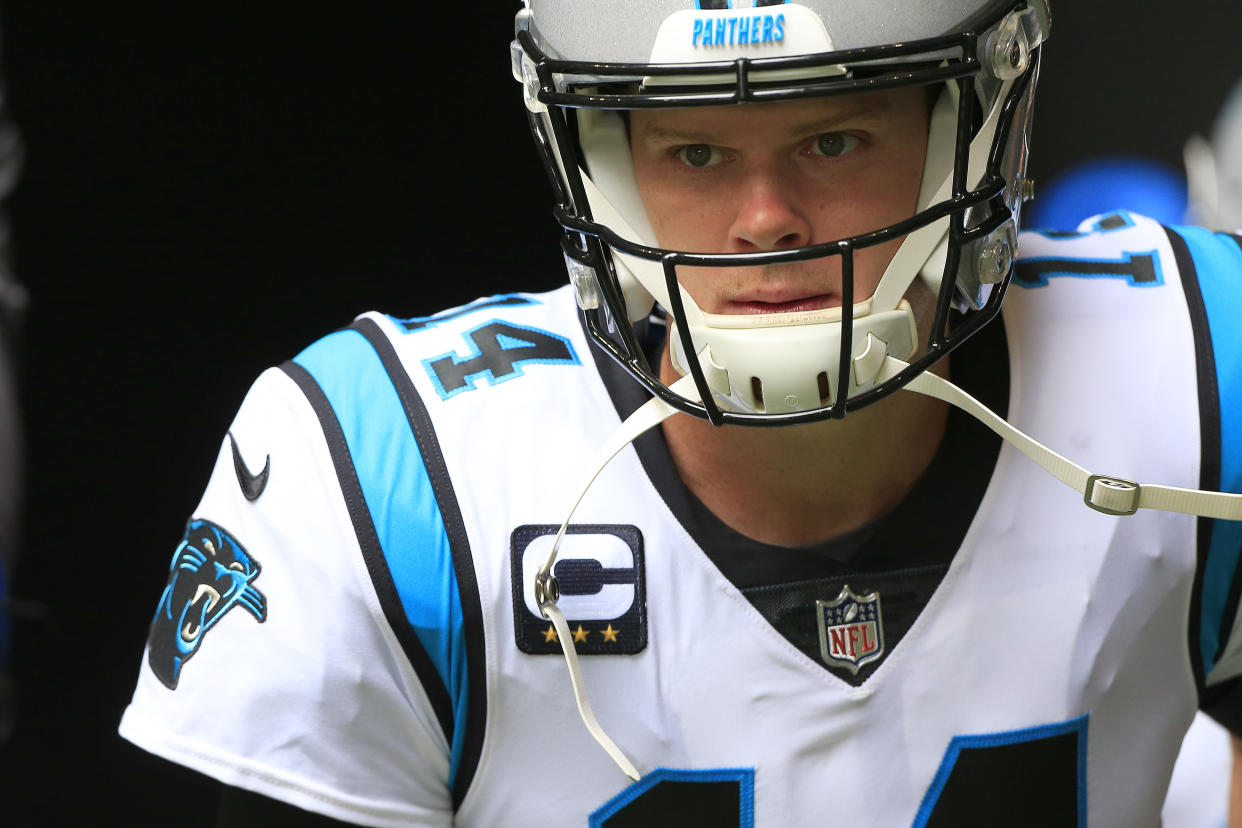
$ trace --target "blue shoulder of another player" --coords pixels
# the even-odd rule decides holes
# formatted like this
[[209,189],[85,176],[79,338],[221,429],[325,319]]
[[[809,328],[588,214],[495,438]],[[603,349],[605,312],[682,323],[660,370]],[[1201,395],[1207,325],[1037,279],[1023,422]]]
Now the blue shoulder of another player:
[[[1038,294],[1068,280],[1107,280],[1162,296],[1161,302],[1177,302],[1173,291],[1180,286],[1193,337],[1193,354],[1200,419],[1199,489],[1242,492],[1242,327],[1236,322],[1242,303],[1242,238],[1192,227],[1165,227],[1148,218],[1118,211],[1086,219],[1075,231],[1039,231],[1023,233],[1013,285]],[[1242,594],[1242,522],[1200,520],[1196,598],[1192,607],[1191,637],[1197,678],[1211,682],[1213,670],[1228,647]],[[1136,330],[1135,336],[1162,337],[1161,330]],[[1116,312],[1110,304],[1104,312]]]
[[450,783],[458,803],[476,766],[486,708],[482,616],[470,551],[458,503],[427,410],[385,330],[375,319],[364,318],[314,343],[281,368],[303,391],[320,421],[350,519],[383,612],[419,678],[451,748]]
[[[1242,300],[1242,236],[1225,233],[1216,233],[1202,228],[1177,226],[1169,228],[1168,232],[1183,279],[1192,316],[1197,315],[1196,323],[1203,327],[1203,341],[1196,344],[1203,349],[1211,348],[1222,418],[1222,430],[1235,432],[1242,441],[1242,327],[1238,323]],[[1238,447],[1237,459],[1242,466],[1242,447]],[[1233,482],[1242,479],[1241,474],[1227,478]]]
[[[1166,284],[1180,282],[1194,334],[1201,412],[1207,420],[1203,445],[1205,463],[1219,465],[1219,473],[1204,481],[1205,487],[1242,491],[1242,326],[1236,322],[1242,303],[1242,237],[1193,227],[1165,227],[1148,218],[1118,211],[1087,219],[1073,232],[1037,230],[1023,234],[1013,282],[1016,287],[1038,292],[1064,280],[1108,280],[1144,290],[1161,290]],[[1159,337],[1158,330],[1145,333]]]
[[1166,229],[1179,270],[1195,332],[1200,374],[1200,405],[1216,412],[1219,422],[1219,487],[1231,491],[1242,491],[1242,327],[1238,323],[1242,300],[1242,236],[1213,232],[1202,228],[1177,226]]
[[[1242,302],[1242,237],[1199,228],[1178,226],[1166,229],[1179,270],[1195,335],[1202,425],[1200,487],[1242,493],[1242,328],[1237,321]],[[1204,520],[1200,544],[1200,605],[1198,614],[1200,655],[1204,675],[1209,678],[1228,645],[1239,603],[1242,550],[1242,522]]]

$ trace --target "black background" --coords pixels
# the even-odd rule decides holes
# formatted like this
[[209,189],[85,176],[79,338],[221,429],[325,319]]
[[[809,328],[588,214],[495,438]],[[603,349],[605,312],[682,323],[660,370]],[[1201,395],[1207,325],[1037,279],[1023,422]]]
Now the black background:
[[[415,316],[489,292],[553,287],[564,280],[546,182],[531,149],[518,93],[507,72],[512,4],[382,5],[333,13],[196,11],[0,2],[10,103],[27,145],[26,169],[11,208],[18,275],[30,288],[22,387],[27,433],[27,505],[21,563],[16,574],[19,726],[0,754],[0,823],[34,824],[86,819],[92,824],[209,824],[216,789],[202,777],[150,757],[116,737],[115,726],[132,690],[147,627],[186,517],[194,508],[232,414],[255,376],[367,308]],[[1141,153],[1178,166],[1185,137],[1209,129],[1214,112],[1242,71],[1242,13],[1234,0],[1186,2],[1176,18],[1162,4],[1117,0],[1062,0],[1054,10],[1054,36],[1046,51],[1031,169],[1039,179],[1082,157],[1108,152]]]

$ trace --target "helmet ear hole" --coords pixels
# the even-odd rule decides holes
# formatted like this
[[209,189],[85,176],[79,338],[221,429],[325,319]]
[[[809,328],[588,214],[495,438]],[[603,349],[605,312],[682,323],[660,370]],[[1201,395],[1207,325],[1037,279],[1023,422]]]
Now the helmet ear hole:
[[821,405],[827,405],[831,400],[831,390],[827,371],[821,372],[817,375],[817,381]]
[[756,405],[756,409],[760,411],[764,410],[764,404],[762,382],[760,378],[756,376],[751,376],[751,389]]

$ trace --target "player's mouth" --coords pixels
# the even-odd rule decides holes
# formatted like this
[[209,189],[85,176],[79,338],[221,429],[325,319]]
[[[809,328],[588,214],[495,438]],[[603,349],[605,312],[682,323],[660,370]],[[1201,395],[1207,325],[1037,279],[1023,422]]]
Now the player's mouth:
[[791,297],[779,295],[763,297],[742,297],[727,302],[723,314],[757,314],[802,313],[816,311],[840,306],[840,297],[830,293],[824,293]]

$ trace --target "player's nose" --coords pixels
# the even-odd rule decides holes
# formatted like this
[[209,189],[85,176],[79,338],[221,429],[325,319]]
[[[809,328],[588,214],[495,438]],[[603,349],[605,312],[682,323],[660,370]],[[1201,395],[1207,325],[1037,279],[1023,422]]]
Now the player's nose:
[[812,228],[808,218],[800,207],[793,182],[781,170],[765,167],[753,171],[745,177],[739,208],[730,231],[731,241],[735,252],[751,252],[757,250],[781,250],[810,244]]

